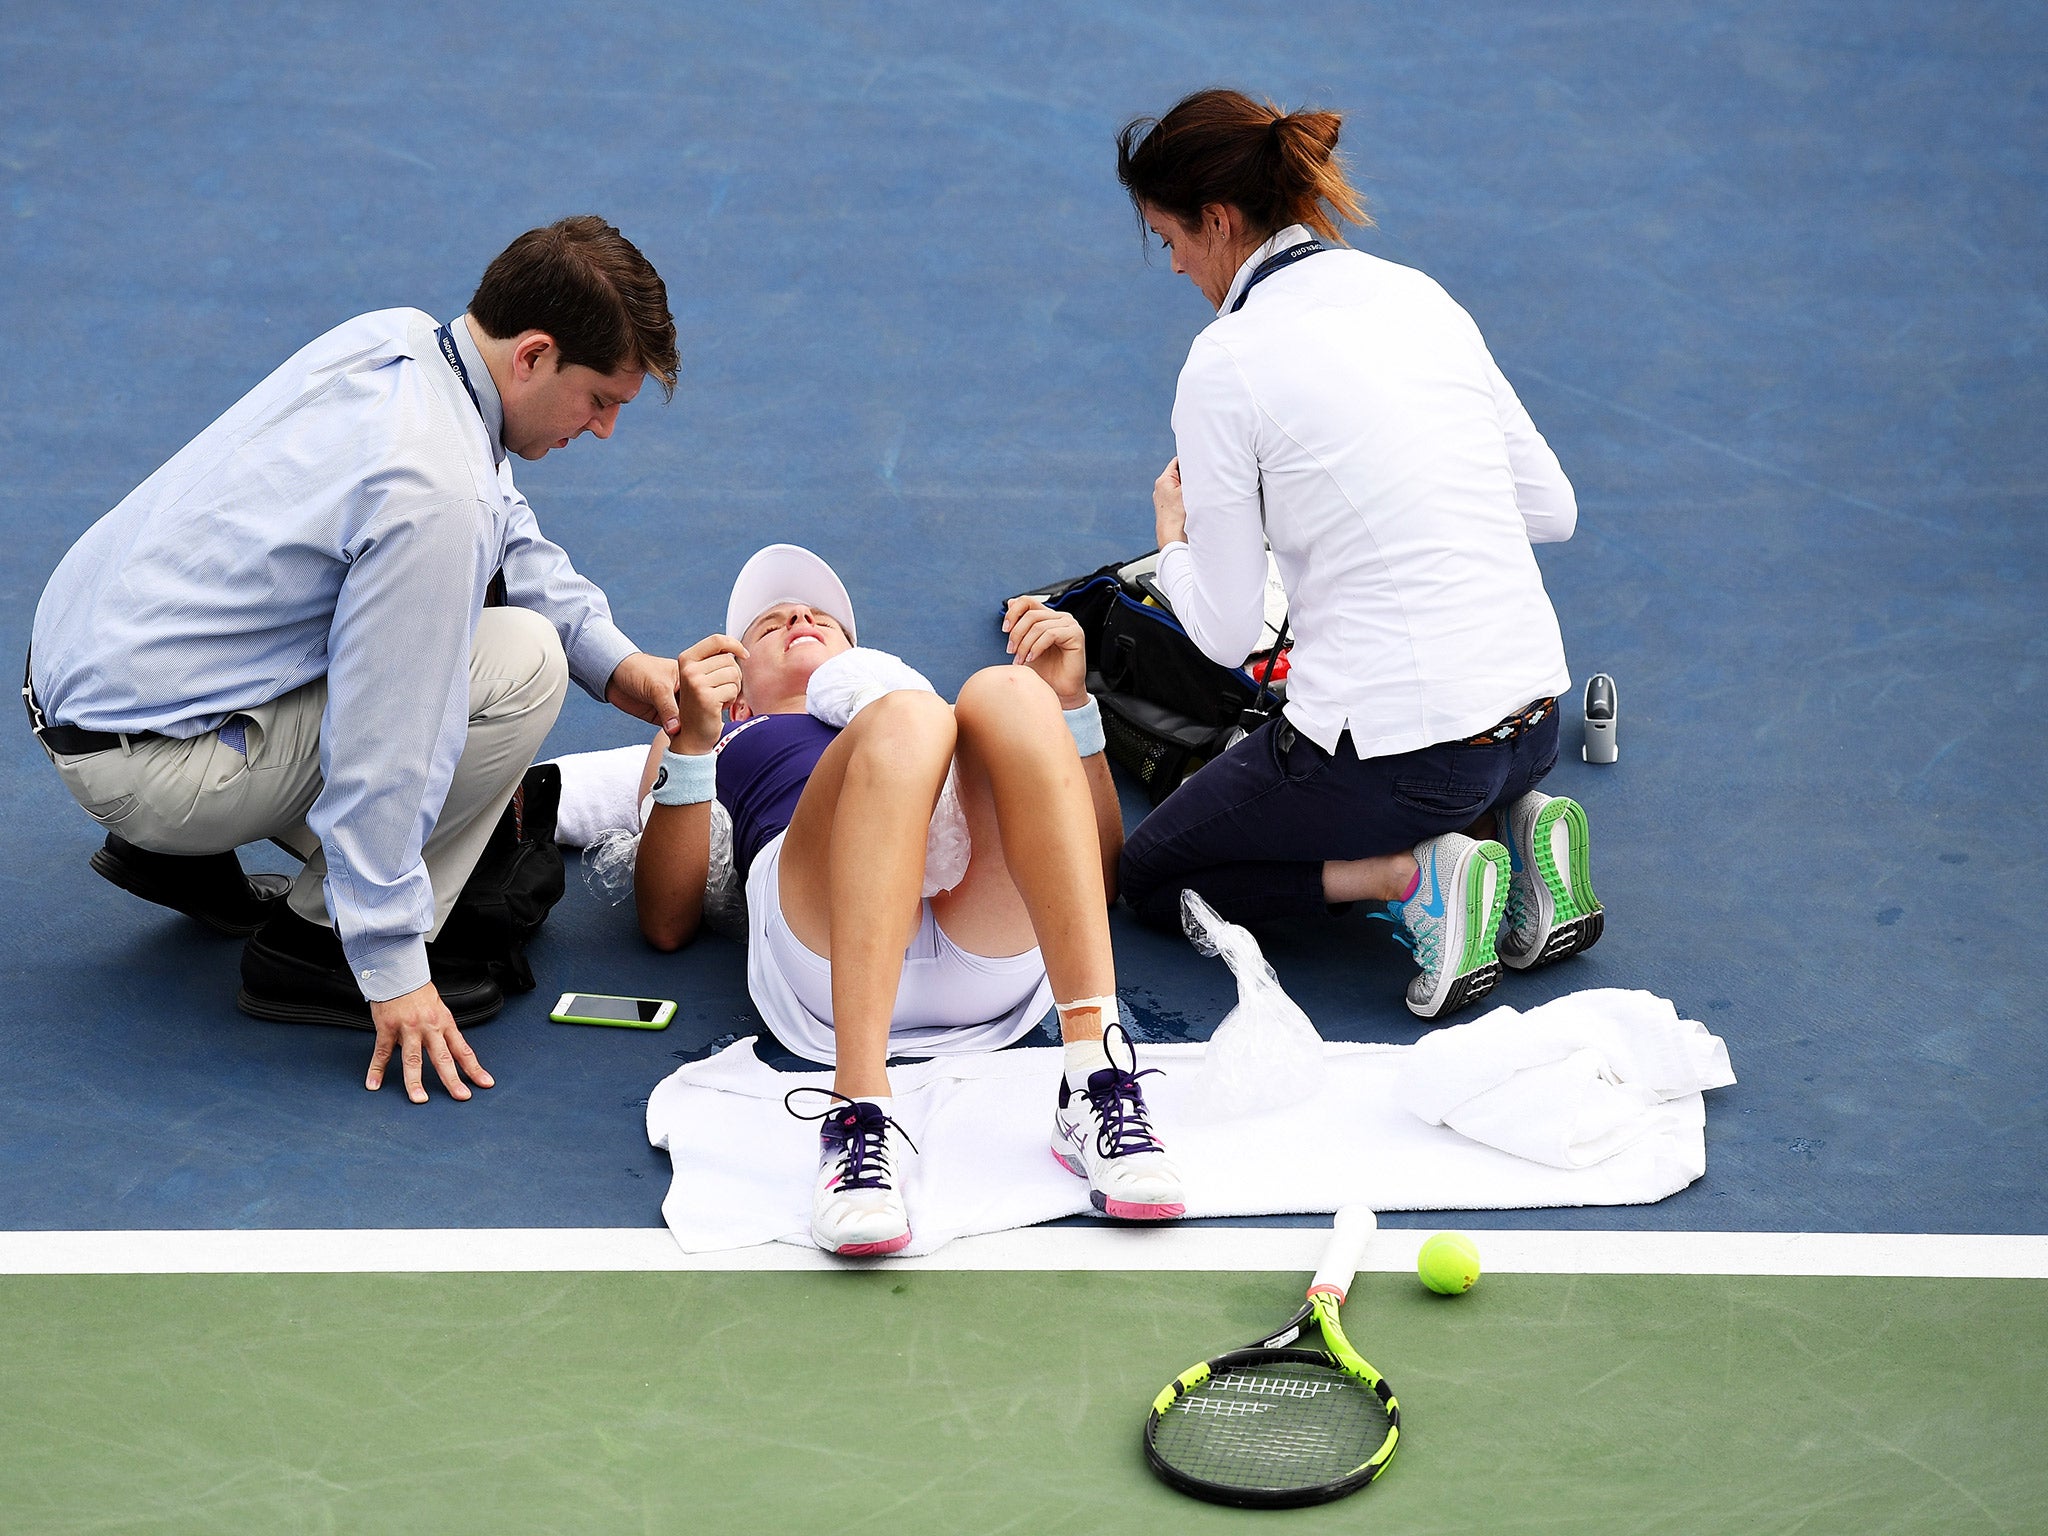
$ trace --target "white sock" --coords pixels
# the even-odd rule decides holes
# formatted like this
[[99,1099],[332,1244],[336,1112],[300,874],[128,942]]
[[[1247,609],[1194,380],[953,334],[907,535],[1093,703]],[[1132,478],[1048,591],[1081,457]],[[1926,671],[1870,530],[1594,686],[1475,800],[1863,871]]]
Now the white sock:
[[1085,1088],[1091,1074],[1112,1065],[1104,1041],[1099,1039],[1068,1041],[1064,1047],[1064,1068],[1066,1080],[1070,1089],[1079,1090]]

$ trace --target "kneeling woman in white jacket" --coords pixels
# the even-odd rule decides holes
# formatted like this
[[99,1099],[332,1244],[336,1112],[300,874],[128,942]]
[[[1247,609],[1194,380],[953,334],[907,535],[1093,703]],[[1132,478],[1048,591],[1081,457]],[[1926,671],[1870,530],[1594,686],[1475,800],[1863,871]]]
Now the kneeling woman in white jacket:
[[[904,1136],[891,1119],[887,1056],[999,1047],[1023,1036],[1054,1005],[1066,1046],[1066,1070],[1057,1092],[1052,1149],[1107,1215],[1144,1221],[1183,1214],[1179,1177],[1150,1126],[1131,1048],[1116,1020],[1114,966],[1106,916],[1123,829],[1094,704],[1086,692],[1081,631],[1070,617],[1021,600],[1007,618],[1016,664],[976,672],[950,706],[900,660],[856,647],[853,603],[825,561],[792,544],[758,551],[734,583],[724,632],[683,653],[682,727],[671,747],[663,737],[633,880],[641,930],[660,949],[687,944],[702,923],[714,797],[731,817],[733,858],[748,898],[750,993],[771,1029],[794,1052],[834,1065],[834,1088],[824,1112],[812,1234],[821,1247],[847,1255],[895,1253],[911,1238],[901,1181]],[[926,858],[935,811],[952,772],[971,852],[947,890],[933,890]]]
[[1577,954],[1598,939],[1603,919],[1588,876],[1586,816],[1576,802],[1536,790],[1558,753],[1557,696],[1570,686],[1560,631],[1530,545],[1569,538],[1577,516],[1572,488],[1465,312],[1427,275],[1341,246],[1335,220],[1369,221],[1334,157],[1341,120],[1332,112],[1284,113],[1232,91],[1207,90],[1123,131],[1117,170],[1141,218],[1218,313],[1195,341],[1179,378],[1172,422],[1179,454],[1154,487],[1160,584],[1192,638],[1217,663],[1242,665],[1262,634],[1268,542],[1287,590],[1294,641],[1285,711],[1180,786],[1131,836],[1120,865],[1123,896],[1144,918],[1173,924],[1186,886],[1236,923],[1299,917],[1358,900],[1386,900],[1422,970],[1406,992],[1411,1011],[1434,1019],[1485,996],[1500,973]]

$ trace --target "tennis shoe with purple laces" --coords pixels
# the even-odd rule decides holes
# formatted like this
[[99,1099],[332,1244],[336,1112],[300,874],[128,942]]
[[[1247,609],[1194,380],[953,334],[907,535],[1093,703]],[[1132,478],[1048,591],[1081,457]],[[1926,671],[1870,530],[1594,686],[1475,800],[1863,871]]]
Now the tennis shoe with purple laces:
[[[1088,1182],[1092,1206],[1112,1218],[1141,1221],[1166,1220],[1183,1216],[1185,1208],[1181,1176],[1150,1124],[1140,1079],[1158,1070],[1135,1071],[1135,1050],[1121,1024],[1111,1023],[1103,1040],[1112,1064],[1090,1074],[1085,1087],[1077,1090],[1061,1077],[1051,1151],[1069,1172]],[[1121,1043],[1129,1064],[1121,1067],[1114,1061],[1114,1044]]]
[[[802,1119],[821,1119],[819,1168],[814,1186],[812,1237],[819,1248],[845,1257],[873,1257],[895,1253],[910,1244],[911,1229],[904,1196],[905,1148],[916,1150],[900,1127],[878,1103],[841,1096],[834,1091],[806,1088],[785,1095],[785,1105]],[[801,1115],[789,1101],[797,1093],[831,1093],[834,1101],[822,1116]]]

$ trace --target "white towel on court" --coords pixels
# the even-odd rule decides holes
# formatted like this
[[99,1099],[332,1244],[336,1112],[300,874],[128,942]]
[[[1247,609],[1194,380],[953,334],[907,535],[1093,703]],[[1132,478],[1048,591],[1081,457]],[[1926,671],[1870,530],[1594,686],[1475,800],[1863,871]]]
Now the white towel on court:
[[644,744],[571,754],[551,761],[561,770],[561,792],[555,836],[557,843],[570,848],[586,848],[610,831],[639,832],[642,820],[639,788],[651,748]]
[[1502,1006],[1469,1023],[1435,1032],[1409,1048],[1394,1087],[1395,1098],[1430,1125],[1446,1125],[1475,1140],[1533,1161],[1564,1169],[1585,1168],[1613,1156],[1657,1127],[1657,1105],[1735,1082],[1724,1043],[1695,1021],[1680,1019],[1671,1001],[1640,990],[1596,989],[1568,995],[1523,1014]]
[[[1493,1209],[1651,1203],[1687,1186],[1705,1171],[1703,1088],[1733,1082],[1721,1042],[1650,994],[1600,989],[1560,999],[1526,1016],[1562,1044],[1503,1054],[1500,1036],[1514,1024],[1507,1009],[1431,1034],[1419,1068],[1417,1046],[1327,1043],[1320,1086],[1308,1100],[1276,1112],[1222,1121],[1191,1114],[1187,1104],[1203,1045],[1141,1045],[1139,1066],[1165,1069],[1144,1081],[1155,1121],[1186,1180],[1189,1217],[1330,1211],[1354,1201],[1382,1210]],[[1090,1210],[1087,1190],[1048,1151],[1061,1051],[1045,1047],[935,1060],[892,1069],[894,1112],[920,1150],[907,1171],[914,1254],[930,1252],[956,1237],[1020,1227]],[[779,1074],[759,1061],[748,1039],[674,1072],[653,1091],[646,1114],[650,1142],[669,1151],[674,1173],[662,1213],[684,1251],[705,1252],[778,1240],[807,1244],[817,1128],[786,1113],[781,1098],[792,1087],[829,1085],[829,1073]],[[1578,1083],[1594,1064],[1576,1059],[1580,1051],[1598,1051],[1615,1083],[1645,1088],[1626,1127],[1615,1122],[1611,1100],[1589,1115],[1583,1099],[1556,1092],[1561,1062]],[[1507,1092],[1529,1073],[1543,1092]],[[1500,1138],[1515,1151],[1472,1139],[1474,1133]],[[1465,1133],[1428,1115],[1466,1120]]]

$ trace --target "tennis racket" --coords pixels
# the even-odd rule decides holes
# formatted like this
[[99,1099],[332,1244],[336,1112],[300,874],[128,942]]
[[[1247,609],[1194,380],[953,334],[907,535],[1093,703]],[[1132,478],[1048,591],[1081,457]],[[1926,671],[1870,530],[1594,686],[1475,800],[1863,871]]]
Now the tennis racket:
[[1155,1398],[1144,1430],[1147,1463],[1171,1487],[1209,1501],[1248,1508],[1292,1507],[1326,1502],[1358,1491],[1387,1468],[1399,1438],[1399,1407],[1389,1385],[1353,1348],[1340,1329],[1338,1312],[1377,1219],[1364,1206],[1348,1206],[1336,1212],[1334,1232],[1302,1307],[1284,1327],[1236,1351],[1214,1357],[1183,1372]]

